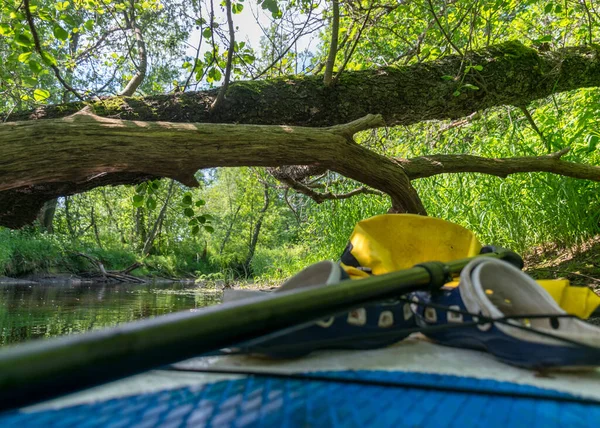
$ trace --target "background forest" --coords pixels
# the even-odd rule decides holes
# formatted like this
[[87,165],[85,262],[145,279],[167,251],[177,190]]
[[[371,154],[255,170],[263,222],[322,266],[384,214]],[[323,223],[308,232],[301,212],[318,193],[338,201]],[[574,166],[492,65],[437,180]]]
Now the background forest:
[[[329,74],[330,80],[344,72],[379,67],[424,63],[515,40],[542,53],[568,46],[593,46],[600,40],[600,8],[591,0],[538,1],[496,0],[318,1],[314,0],[214,1],[44,0],[25,2],[34,15],[23,12],[22,1],[7,0],[0,7],[0,117],[4,118],[48,104],[60,104],[83,98],[123,95],[146,96],[216,88],[229,81],[267,79],[289,75]],[[37,272],[76,272],[94,269],[80,252],[102,261],[108,269],[121,270],[139,261],[143,266],[133,272],[140,275],[195,276],[210,279],[270,281],[285,278],[317,260],[338,259],[356,222],[391,209],[388,197],[329,170],[305,180],[303,192],[293,189],[261,167],[203,169],[195,175],[202,186],[191,189],[171,179],[154,180],[134,186],[107,186],[48,202],[34,224],[18,230],[0,228],[0,276],[19,276]],[[482,242],[501,245],[523,253],[549,242],[565,248],[582,242],[600,232],[600,184],[543,172],[530,172],[499,177],[474,173],[444,174],[412,180],[429,215],[455,222],[473,230]],[[552,95],[527,105],[507,105],[479,111],[458,120],[435,121],[364,131],[357,135],[358,143],[390,158],[463,153],[493,158],[543,155],[571,148],[563,159],[593,165],[600,164],[600,89],[586,88]],[[482,70],[465,62],[461,74],[443,76],[458,83],[454,97],[483,89],[463,81],[466,74]]]

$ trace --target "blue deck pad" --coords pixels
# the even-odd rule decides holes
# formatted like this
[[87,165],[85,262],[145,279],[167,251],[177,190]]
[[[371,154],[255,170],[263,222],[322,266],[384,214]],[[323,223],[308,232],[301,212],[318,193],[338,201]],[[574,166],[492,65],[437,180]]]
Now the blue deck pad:
[[[505,382],[434,374],[374,371],[318,372],[317,375],[332,379],[308,380],[267,377],[250,377],[125,397],[53,410],[33,412],[12,412],[0,416],[0,427],[17,426],[21,428],[33,426],[54,427],[155,427],[195,426],[328,427],[402,426],[435,427],[453,426],[460,427],[484,426],[489,427],[590,427],[600,419],[600,404],[566,401],[573,396],[559,392]],[[427,388],[436,385],[466,389],[487,391],[489,393],[441,391]],[[394,382],[404,385],[410,384],[421,385],[426,388],[393,386]],[[493,390],[517,395],[492,395]],[[389,384],[364,384],[365,380]],[[353,379],[363,380],[363,383],[347,382]],[[518,394],[530,394],[527,399]]]

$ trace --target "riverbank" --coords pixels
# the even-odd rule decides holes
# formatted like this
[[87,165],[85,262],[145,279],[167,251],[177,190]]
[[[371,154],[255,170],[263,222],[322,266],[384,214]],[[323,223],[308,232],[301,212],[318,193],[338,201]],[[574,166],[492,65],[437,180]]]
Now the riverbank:
[[[0,244],[0,265],[0,285],[28,285],[65,283],[74,285],[78,284],[155,283],[159,284],[184,283],[218,289],[231,287],[248,289],[269,290],[278,287],[286,278],[280,274],[276,277],[263,275],[248,279],[238,278],[231,270],[223,271],[206,261],[195,259],[190,254],[151,255],[141,259],[126,249],[110,249],[86,248],[72,244],[59,243],[46,234],[31,240],[24,239],[23,234],[3,231],[5,239]],[[600,234],[578,245],[567,248],[552,244],[536,247],[525,254],[525,271],[535,278],[567,278],[573,285],[588,286],[600,295]]]

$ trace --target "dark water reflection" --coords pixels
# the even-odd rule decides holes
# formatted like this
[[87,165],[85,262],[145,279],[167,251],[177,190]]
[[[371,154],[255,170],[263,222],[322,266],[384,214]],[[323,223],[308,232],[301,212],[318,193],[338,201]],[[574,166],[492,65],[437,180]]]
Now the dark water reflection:
[[193,284],[169,284],[165,285],[145,284],[119,284],[109,285],[99,284],[89,285],[53,284],[51,285],[0,285],[0,346],[38,338],[78,333],[90,330],[103,328],[138,319],[152,317],[173,312],[198,308],[219,303],[221,298],[221,291],[202,289]]

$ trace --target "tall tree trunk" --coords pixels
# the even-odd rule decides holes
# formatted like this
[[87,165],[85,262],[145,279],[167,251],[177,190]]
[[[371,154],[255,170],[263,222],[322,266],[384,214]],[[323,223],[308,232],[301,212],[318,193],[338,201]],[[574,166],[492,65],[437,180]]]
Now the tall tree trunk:
[[55,214],[58,201],[56,197],[46,202],[43,206],[38,215],[38,219],[41,231],[53,233],[53,222]]
[[71,199],[70,196],[66,196],[65,199],[65,218],[67,226],[68,231],[72,239],[75,239],[77,235],[72,223],[71,215],[70,210]]
[[145,222],[145,218],[143,208],[138,207],[135,214],[136,234],[139,239],[139,248],[143,248],[145,243],[147,239],[147,231]]
[[91,225],[93,229],[94,235],[99,248],[103,250],[103,247],[99,234],[98,226],[97,225],[94,206],[91,207],[91,212],[90,216],[91,220]]
[[249,245],[249,249],[247,257],[244,263],[244,269],[247,274],[252,274],[251,265],[252,260],[254,256],[260,233],[264,217],[268,209],[270,203],[270,199],[269,188],[267,184],[264,184],[264,204],[262,209],[260,210],[258,219],[254,227],[254,228]]
[[109,218],[111,222],[118,232],[120,236],[122,245],[126,243],[125,237],[123,231],[119,225],[118,221],[115,218],[109,201],[106,195],[106,193],[105,189],[101,189],[101,193],[104,204],[109,216]]
[[149,254],[152,247],[161,223],[164,217],[174,189],[175,181],[171,180],[165,200],[150,232],[144,244],[142,252],[144,256],[145,255]]
[[229,239],[238,214],[243,204],[239,204],[235,212],[229,225],[224,238],[221,244],[219,251],[219,256],[223,253],[225,246]]

